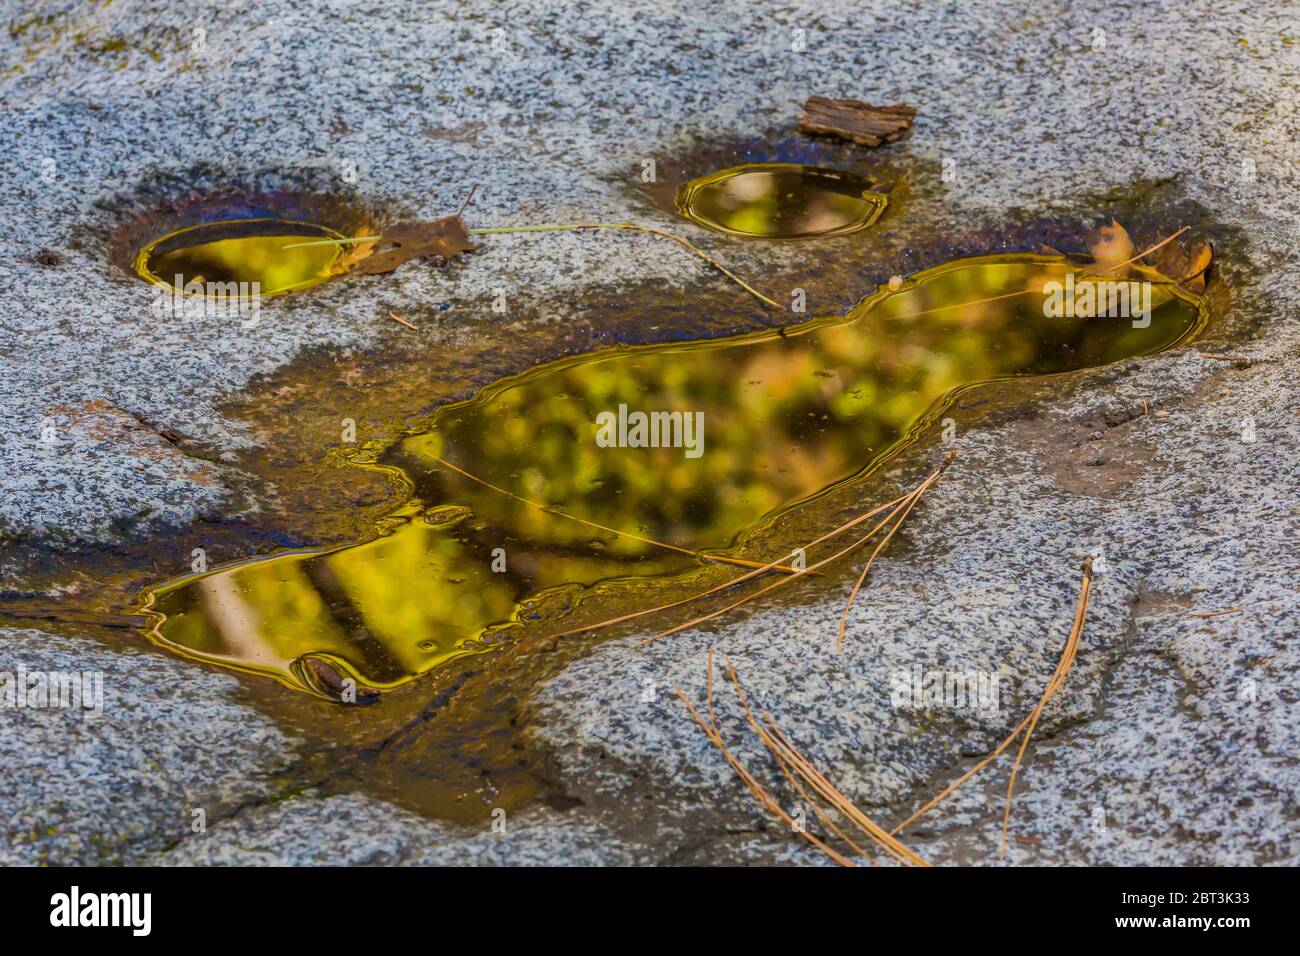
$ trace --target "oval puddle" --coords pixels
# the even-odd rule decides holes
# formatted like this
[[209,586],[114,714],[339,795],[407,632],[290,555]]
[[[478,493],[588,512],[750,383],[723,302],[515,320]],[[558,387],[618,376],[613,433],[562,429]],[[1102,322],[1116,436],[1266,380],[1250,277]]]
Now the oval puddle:
[[696,223],[730,235],[766,239],[812,239],[845,235],[863,229],[877,220],[888,204],[885,194],[875,191],[870,181],[852,173],[792,163],[753,163],[735,166],[684,184],[676,199],[677,210]]
[[199,223],[160,237],[140,249],[135,258],[135,272],[147,281],[185,293],[217,296],[234,294],[267,296],[308,288],[332,278],[331,267],[341,254],[339,246],[302,246],[287,248],[296,244],[344,237],[333,229],[311,223],[273,218],[255,218]]
[[909,442],[963,389],[1000,379],[1061,373],[1168,349],[1198,332],[1208,317],[1205,300],[1166,282],[1133,283],[1132,318],[1086,317],[1062,303],[1061,291],[1131,284],[1081,279],[1085,266],[1066,257],[1022,254],[959,259],[878,291],[845,316],[819,319],[789,329],[693,343],[610,349],[549,364],[493,384],[471,399],[437,409],[425,429],[400,441],[376,463],[409,478],[414,496],[385,520],[380,537],[357,545],[273,556],[168,582],[145,594],[153,640],[182,654],[274,677],[291,686],[322,694],[319,680],[304,681],[302,660],[322,661],[371,688],[396,687],[453,658],[541,628],[547,633],[598,620],[602,609],[656,606],[673,583],[701,574],[736,573],[697,552],[765,563],[781,552],[762,540],[789,517],[803,542],[817,533],[797,521],[796,510],[844,483],[863,479]]

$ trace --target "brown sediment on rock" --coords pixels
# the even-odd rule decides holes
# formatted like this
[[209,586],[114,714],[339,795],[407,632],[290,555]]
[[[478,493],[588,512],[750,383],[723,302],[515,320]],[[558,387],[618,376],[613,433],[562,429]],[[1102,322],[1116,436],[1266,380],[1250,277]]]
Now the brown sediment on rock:
[[835,136],[868,147],[875,147],[898,140],[911,126],[917,112],[915,108],[902,104],[878,106],[857,99],[836,99],[820,96],[813,96],[806,99],[800,119],[800,130],[806,134]]

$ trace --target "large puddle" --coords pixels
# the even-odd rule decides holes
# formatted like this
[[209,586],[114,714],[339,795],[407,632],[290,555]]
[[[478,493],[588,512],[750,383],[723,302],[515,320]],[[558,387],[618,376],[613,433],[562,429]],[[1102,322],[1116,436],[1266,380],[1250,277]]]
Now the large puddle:
[[[799,520],[798,509],[827,490],[869,474],[920,431],[963,389],[1004,378],[1065,372],[1167,349],[1197,332],[1207,317],[1203,301],[1169,283],[1134,283],[1115,316],[1117,285],[1084,279],[1088,265],[1064,257],[1020,254],[964,259],[922,272],[867,299],[846,316],[814,320],[788,330],[692,343],[610,349],[546,365],[487,387],[470,400],[445,406],[376,462],[408,478],[413,494],[367,543],[330,550],[287,553],[168,582],[148,594],[153,640],[187,655],[274,677],[293,687],[325,693],[316,661],[375,689],[398,686],[456,656],[483,651],[532,631],[548,632],[595,620],[615,593],[622,607],[660,604],[666,583],[714,564],[695,552],[766,562],[778,557],[765,530]],[[794,540],[807,540],[824,528],[799,528]],[[1104,287],[1100,308],[1085,301]]]

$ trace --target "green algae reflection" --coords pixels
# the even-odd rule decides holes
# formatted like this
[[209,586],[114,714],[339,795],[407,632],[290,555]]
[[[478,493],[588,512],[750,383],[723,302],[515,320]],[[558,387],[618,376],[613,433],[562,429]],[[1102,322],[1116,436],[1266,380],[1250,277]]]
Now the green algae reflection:
[[1078,290],[1073,274],[1085,268],[1063,257],[1012,255],[955,261],[873,295],[846,316],[815,320],[785,331],[685,344],[615,348],[539,367],[435,412],[426,428],[393,446],[379,462],[408,476],[414,494],[372,541],[335,550],[284,554],[166,583],[150,593],[154,639],[184,654],[268,675],[303,688],[295,660],[311,654],[374,688],[396,686],[458,655],[475,652],[530,629],[549,632],[572,625],[578,608],[589,622],[617,592],[621,608],[656,605],[683,580],[724,568],[646,540],[765,562],[783,553],[772,542],[798,543],[825,529],[800,518],[822,491],[875,470],[965,388],[1004,378],[1065,372],[1166,349],[1196,333],[1205,319],[1204,302],[1166,283],[1150,286],[1149,312],[1140,319],[1106,317],[1073,309],[1048,317],[1052,282]]

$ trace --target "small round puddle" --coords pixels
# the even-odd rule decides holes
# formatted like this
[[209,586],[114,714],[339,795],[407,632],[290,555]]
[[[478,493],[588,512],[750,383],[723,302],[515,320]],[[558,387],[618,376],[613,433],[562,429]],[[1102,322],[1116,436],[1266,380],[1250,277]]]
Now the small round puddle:
[[675,200],[678,211],[695,223],[732,235],[765,239],[810,239],[845,235],[865,228],[881,216],[888,202],[884,194],[873,190],[871,181],[851,173],[793,163],[753,163],[731,167],[684,184]]
[[338,245],[288,247],[296,244],[344,237],[336,231],[322,225],[277,218],[258,218],[208,222],[184,228],[149,242],[135,255],[134,271],[147,281],[185,292],[201,286],[205,295],[228,288],[230,283],[247,285],[254,295],[271,295],[307,288],[328,280],[335,274],[330,268],[341,253]]

